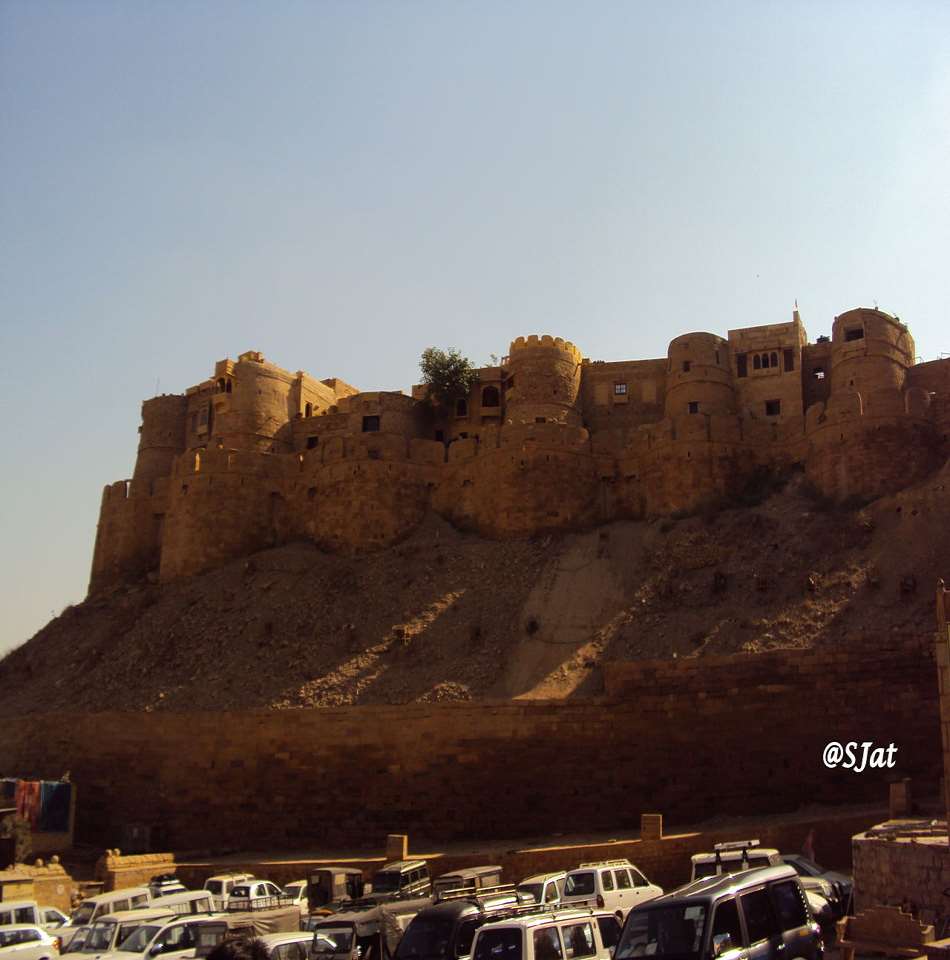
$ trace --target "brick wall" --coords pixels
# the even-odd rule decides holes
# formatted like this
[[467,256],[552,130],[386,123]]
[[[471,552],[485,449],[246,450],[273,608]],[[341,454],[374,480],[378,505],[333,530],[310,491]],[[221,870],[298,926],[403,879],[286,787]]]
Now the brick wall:
[[[83,793],[76,824],[77,840],[111,845],[127,823],[152,826],[154,844],[164,848],[291,848],[332,843],[335,848],[375,849],[392,832],[409,832],[418,842],[569,834],[636,828],[643,810],[662,810],[672,826],[712,817],[775,813],[814,803],[834,804],[881,800],[887,780],[910,776],[924,792],[936,790],[940,775],[939,724],[932,638],[891,637],[877,643],[825,651],[783,651],[762,655],[617,665],[607,670],[609,700],[572,702],[504,701],[231,713],[40,714],[6,718],[0,765],[42,778],[69,769]],[[821,763],[821,749],[829,739],[897,743],[897,768],[892,770],[828,771]]]

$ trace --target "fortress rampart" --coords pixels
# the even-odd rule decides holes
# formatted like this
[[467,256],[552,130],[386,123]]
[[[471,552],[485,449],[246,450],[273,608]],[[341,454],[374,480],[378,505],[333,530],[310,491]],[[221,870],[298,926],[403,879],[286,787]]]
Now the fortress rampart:
[[835,318],[831,337],[809,344],[797,308],[790,322],[728,331],[727,337],[699,331],[674,338],[665,360],[590,361],[569,341],[549,336],[518,337],[498,366],[482,368],[469,394],[448,411],[433,406],[420,386],[409,395],[390,391],[362,392],[338,379],[284,371],[254,351],[216,363],[212,377],[179,395],[156,397],[143,403],[139,449],[132,480],[109,485],[103,495],[89,590],[155,573],[163,580],[199,572],[259,549],[303,537],[331,550],[350,552],[386,546],[409,533],[429,509],[483,536],[505,538],[584,527],[618,518],[645,518],[697,509],[738,493],[757,471],[801,466],[817,491],[829,499],[870,498],[915,482],[942,465],[950,433],[950,359],[915,365],[913,339],[901,321],[877,309],[857,308]]

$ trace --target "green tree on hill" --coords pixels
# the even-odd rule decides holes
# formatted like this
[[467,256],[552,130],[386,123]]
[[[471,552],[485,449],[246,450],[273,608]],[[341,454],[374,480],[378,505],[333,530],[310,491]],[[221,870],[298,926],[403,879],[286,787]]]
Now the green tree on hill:
[[449,410],[457,400],[467,398],[471,387],[478,379],[477,370],[469,359],[462,356],[458,350],[452,349],[445,351],[430,346],[421,355],[420,366],[422,373],[422,382],[429,386],[429,395],[436,406]]

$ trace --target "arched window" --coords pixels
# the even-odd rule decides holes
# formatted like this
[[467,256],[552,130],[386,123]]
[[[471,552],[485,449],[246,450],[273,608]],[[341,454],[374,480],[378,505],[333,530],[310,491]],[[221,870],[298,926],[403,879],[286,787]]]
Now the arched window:
[[313,407],[312,403],[308,402],[305,405],[305,417],[312,417]]
[[770,366],[774,368],[778,368],[778,356],[776,352],[772,352],[770,355]]
[[500,397],[499,390],[493,386],[488,386],[483,389],[481,397],[481,407],[498,407],[500,404]]
[[229,378],[226,383],[226,392],[231,394],[232,390],[232,382]]
[[225,392],[226,388],[226,381],[222,378],[217,381],[217,388],[219,392]]
[[755,354],[753,358],[753,368],[757,370],[761,368],[761,359],[759,354]]

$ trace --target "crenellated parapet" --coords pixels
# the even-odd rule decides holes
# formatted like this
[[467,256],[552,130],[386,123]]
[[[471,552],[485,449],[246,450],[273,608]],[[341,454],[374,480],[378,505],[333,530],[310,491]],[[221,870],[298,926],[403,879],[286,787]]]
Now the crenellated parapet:
[[553,422],[580,426],[581,414],[578,403],[581,381],[582,355],[574,344],[559,337],[533,335],[519,338],[510,343],[507,370],[505,419],[509,424]]

